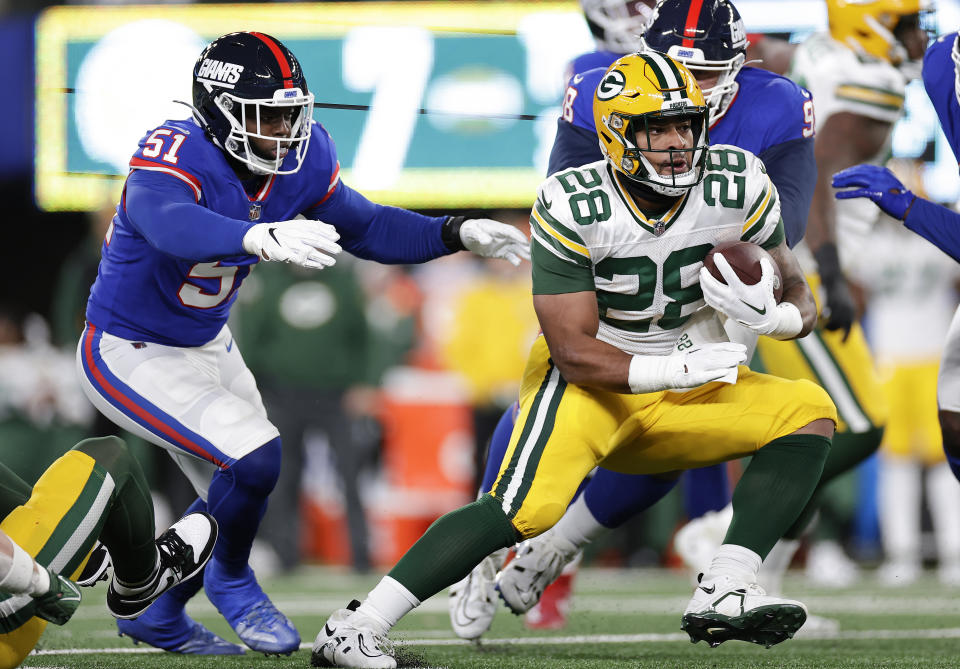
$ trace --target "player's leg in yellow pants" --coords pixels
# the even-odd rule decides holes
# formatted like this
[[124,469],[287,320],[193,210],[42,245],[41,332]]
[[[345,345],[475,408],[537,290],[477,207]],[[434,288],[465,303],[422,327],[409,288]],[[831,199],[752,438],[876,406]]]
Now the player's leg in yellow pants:
[[737,384],[712,383],[684,393],[665,392],[634,395],[606,392],[567,384],[551,361],[542,337],[534,347],[521,389],[521,410],[497,481],[491,492],[520,535],[529,538],[549,529],[563,514],[585,475],[596,466],[631,474],[654,474],[709,465],[757,453],[762,448],[819,419],[835,420],[835,410],[825,392],[806,381],[790,381],[741,369]]
[[[142,472],[122,441],[114,437],[85,440],[55,461],[44,473],[32,489],[5,466],[0,469],[0,504],[21,503],[3,516],[0,528],[41,564],[59,573],[74,578],[80,573],[93,546],[101,533],[114,558],[114,568],[137,574],[141,579],[153,569],[155,562],[154,533],[152,505]],[[44,621],[33,616],[33,599],[28,596],[0,596],[0,614],[4,619],[4,628],[14,630],[0,636],[0,669],[17,666],[35,645],[46,625]],[[139,563],[131,569],[127,556],[132,554]],[[106,535],[111,524],[115,540],[107,542]]]
[[[762,493],[772,490],[771,497],[742,504],[753,520],[739,527],[761,527],[757,541],[742,544],[763,556],[798,514],[818,481],[829,445],[829,437],[794,433],[820,421],[823,432],[831,434],[836,411],[825,392],[810,382],[788,381],[740,368],[742,379],[735,385],[712,383],[685,393],[660,392],[641,395],[625,395],[589,390],[566,383],[550,359],[546,344],[541,336],[532,349],[521,387],[521,411],[493,491],[478,501],[443,516],[434,523],[387,575],[421,601],[463,578],[480,561],[494,551],[547,530],[560,518],[585,475],[597,464],[626,473],[655,474],[716,463],[769,450],[769,457],[755,457],[750,469],[759,462],[756,479],[768,478],[775,486],[753,486]],[[770,472],[768,465],[780,462],[779,472]]]
[[[789,379],[806,379],[816,383],[826,390],[836,405],[839,419],[837,430],[818,491],[837,476],[852,469],[879,448],[887,418],[887,407],[881,384],[860,324],[856,322],[845,341],[843,331],[827,331],[819,327],[804,338],[788,341],[778,341],[765,337],[760,338],[753,367],[767,373]],[[818,505],[816,495],[794,526],[786,534],[786,538],[798,538],[806,528]]]

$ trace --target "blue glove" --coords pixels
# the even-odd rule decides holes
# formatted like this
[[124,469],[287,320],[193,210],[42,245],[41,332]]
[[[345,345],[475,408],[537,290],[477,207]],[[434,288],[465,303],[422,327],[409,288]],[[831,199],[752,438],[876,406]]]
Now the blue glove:
[[908,211],[916,198],[915,194],[905,188],[901,182],[887,169],[876,165],[862,164],[841,171],[833,175],[832,184],[835,188],[860,187],[849,190],[835,192],[836,199],[848,199],[866,197],[872,200],[887,214],[899,220],[904,220]]

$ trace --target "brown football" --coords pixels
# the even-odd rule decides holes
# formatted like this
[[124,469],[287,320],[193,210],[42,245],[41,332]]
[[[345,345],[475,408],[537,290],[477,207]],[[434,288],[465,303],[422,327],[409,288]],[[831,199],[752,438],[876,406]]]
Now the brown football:
[[760,280],[762,272],[760,262],[761,258],[766,257],[771,263],[775,271],[774,292],[775,299],[779,303],[782,296],[782,275],[776,262],[769,253],[757,244],[741,241],[719,243],[709,251],[704,259],[704,265],[713,277],[724,283],[724,280],[713,260],[713,255],[720,251],[728,263],[740,279],[746,284],[756,284]]

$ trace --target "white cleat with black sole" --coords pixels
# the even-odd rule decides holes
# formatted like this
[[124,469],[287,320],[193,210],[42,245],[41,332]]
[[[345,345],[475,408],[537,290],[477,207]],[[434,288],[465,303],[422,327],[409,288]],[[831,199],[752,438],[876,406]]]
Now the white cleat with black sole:
[[361,669],[393,669],[397,667],[393,645],[386,636],[380,632],[368,617],[356,612],[361,602],[354,600],[346,608],[335,611],[327,621],[315,640],[312,648],[311,665],[315,667],[345,667]]

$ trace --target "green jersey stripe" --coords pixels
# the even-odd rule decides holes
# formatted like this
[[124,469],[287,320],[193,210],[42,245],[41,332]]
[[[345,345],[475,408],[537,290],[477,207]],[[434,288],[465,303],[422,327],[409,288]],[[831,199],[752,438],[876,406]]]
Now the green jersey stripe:
[[527,422],[534,418],[539,427],[535,426],[532,432],[536,432],[535,441],[531,446],[528,442],[523,443],[526,458],[519,482],[519,486],[510,505],[510,509],[507,513],[508,518],[514,518],[521,508],[530,489],[541,458],[554,428],[558,408],[563,396],[567,384],[556,368],[551,362],[548,377],[548,385],[543,396],[546,406],[543,401],[535,414],[532,410]]
[[555,238],[543,231],[540,227],[535,224],[535,220],[531,218],[531,230],[534,240],[541,245],[545,247],[555,255],[568,262],[584,267],[591,267],[590,259],[570,249]]
[[760,234],[767,223],[770,212],[774,209],[778,202],[778,197],[775,191],[774,191],[763,211],[754,225],[741,236],[741,240],[747,241],[751,241]]
[[586,244],[581,235],[565,224],[561,222],[549,213],[545,206],[541,205],[539,199],[535,204],[534,211],[551,227],[558,233],[569,241],[575,244],[586,247]]

